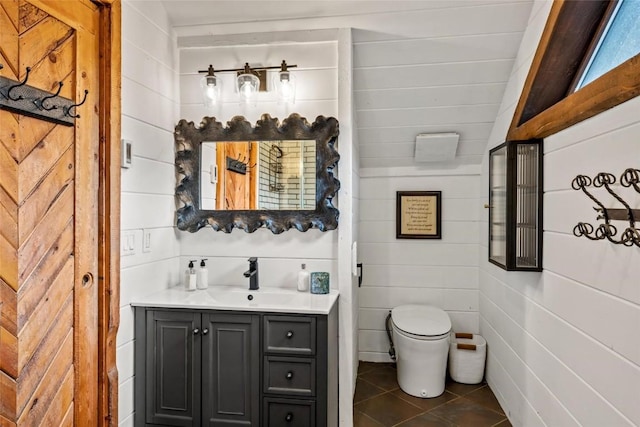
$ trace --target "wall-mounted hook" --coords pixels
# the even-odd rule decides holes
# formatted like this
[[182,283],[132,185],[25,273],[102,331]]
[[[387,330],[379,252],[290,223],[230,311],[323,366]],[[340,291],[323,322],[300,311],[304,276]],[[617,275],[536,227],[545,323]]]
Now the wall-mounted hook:
[[621,184],[625,187],[629,187],[633,186],[636,191],[640,193],[640,170],[631,168],[625,170],[621,176]]
[[16,85],[14,85],[8,88],[7,92],[7,96],[10,100],[14,101],[18,101],[23,99],[24,98],[20,95],[14,98],[11,94],[12,91],[17,88],[26,85],[26,84],[28,80],[31,69],[32,68],[28,67],[26,69],[26,74],[24,80],[20,83]]
[[[598,173],[592,181],[589,177],[582,175],[576,176],[570,185],[576,190],[581,190],[599,207],[593,207],[599,214],[597,220],[605,219],[595,230],[591,224],[580,222],[573,228],[573,234],[577,237],[586,237],[591,240],[601,240],[606,239],[612,243],[629,247],[634,245],[640,247],[640,233],[635,224],[636,218],[640,218],[640,209],[633,209],[621,196],[614,192],[610,185],[616,184],[616,177],[610,173]],[[604,187],[610,195],[623,205],[625,209],[607,208],[591,194],[585,188],[593,184],[596,188]],[[628,187],[633,186],[636,191],[640,192],[640,170],[631,168],[624,171],[620,178],[621,186]],[[628,221],[629,226],[621,232],[619,241],[615,238],[618,230],[610,221]]]
[[52,99],[58,96],[60,93],[63,86],[63,82],[59,82],[58,84],[58,88],[55,94],[44,97],[41,99],[37,99],[33,101],[36,106],[41,109],[48,111],[50,111],[58,108],[58,106],[54,104],[48,107],[45,103],[46,100]]
[[77,104],[73,104],[67,107],[65,107],[64,111],[67,116],[74,118],[80,118],[80,114],[71,114],[71,109],[74,108],[78,107],[82,105],[86,102],[89,91],[85,89],[84,93],[84,97],[82,101],[81,102]]

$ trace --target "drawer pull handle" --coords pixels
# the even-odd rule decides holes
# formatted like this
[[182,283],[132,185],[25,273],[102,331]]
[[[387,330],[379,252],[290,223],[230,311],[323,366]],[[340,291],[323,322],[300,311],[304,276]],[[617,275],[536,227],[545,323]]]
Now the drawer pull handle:
[[285,416],[285,420],[288,422],[291,422],[293,419],[293,414],[291,413],[287,413],[286,418]]
[[291,338],[292,338],[294,334],[293,331],[288,331],[286,335],[286,337],[290,339]]
[[193,331],[193,334],[196,335],[200,332],[199,328],[195,328]]
[[294,372],[291,371],[287,372],[286,377],[286,379],[291,380],[293,377],[293,373]]
[[208,328],[206,328],[202,330],[202,335],[207,335],[209,331]]

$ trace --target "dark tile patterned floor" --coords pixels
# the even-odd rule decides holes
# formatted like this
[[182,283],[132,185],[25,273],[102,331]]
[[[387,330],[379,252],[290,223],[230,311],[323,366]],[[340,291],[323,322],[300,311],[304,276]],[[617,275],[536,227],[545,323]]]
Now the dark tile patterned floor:
[[437,398],[423,399],[414,397],[403,392],[397,382],[395,364],[360,362],[358,372],[354,404],[354,427],[389,427],[393,426],[402,427],[512,427],[487,383],[473,385],[461,384],[448,380],[443,394]]

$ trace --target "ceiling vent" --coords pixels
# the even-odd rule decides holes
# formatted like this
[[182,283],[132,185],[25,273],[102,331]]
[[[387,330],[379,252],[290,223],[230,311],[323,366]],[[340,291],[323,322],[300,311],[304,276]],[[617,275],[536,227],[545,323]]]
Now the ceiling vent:
[[415,153],[414,158],[416,162],[444,162],[453,160],[455,156],[458,144],[459,134],[455,133],[438,133],[434,134],[418,134],[416,138]]

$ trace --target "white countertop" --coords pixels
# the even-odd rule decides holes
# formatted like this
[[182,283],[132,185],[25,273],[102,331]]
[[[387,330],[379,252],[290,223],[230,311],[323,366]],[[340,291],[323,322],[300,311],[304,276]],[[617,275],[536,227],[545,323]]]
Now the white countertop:
[[305,314],[329,314],[339,295],[338,290],[331,290],[329,294],[312,294],[308,292],[299,292],[295,289],[273,288],[262,288],[256,291],[252,291],[238,286],[211,286],[205,290],[187,291],[181,286],[169,289],[145,296],[131,302],[132,306],[167,308],[227,310],[244,311],[275,312]]

